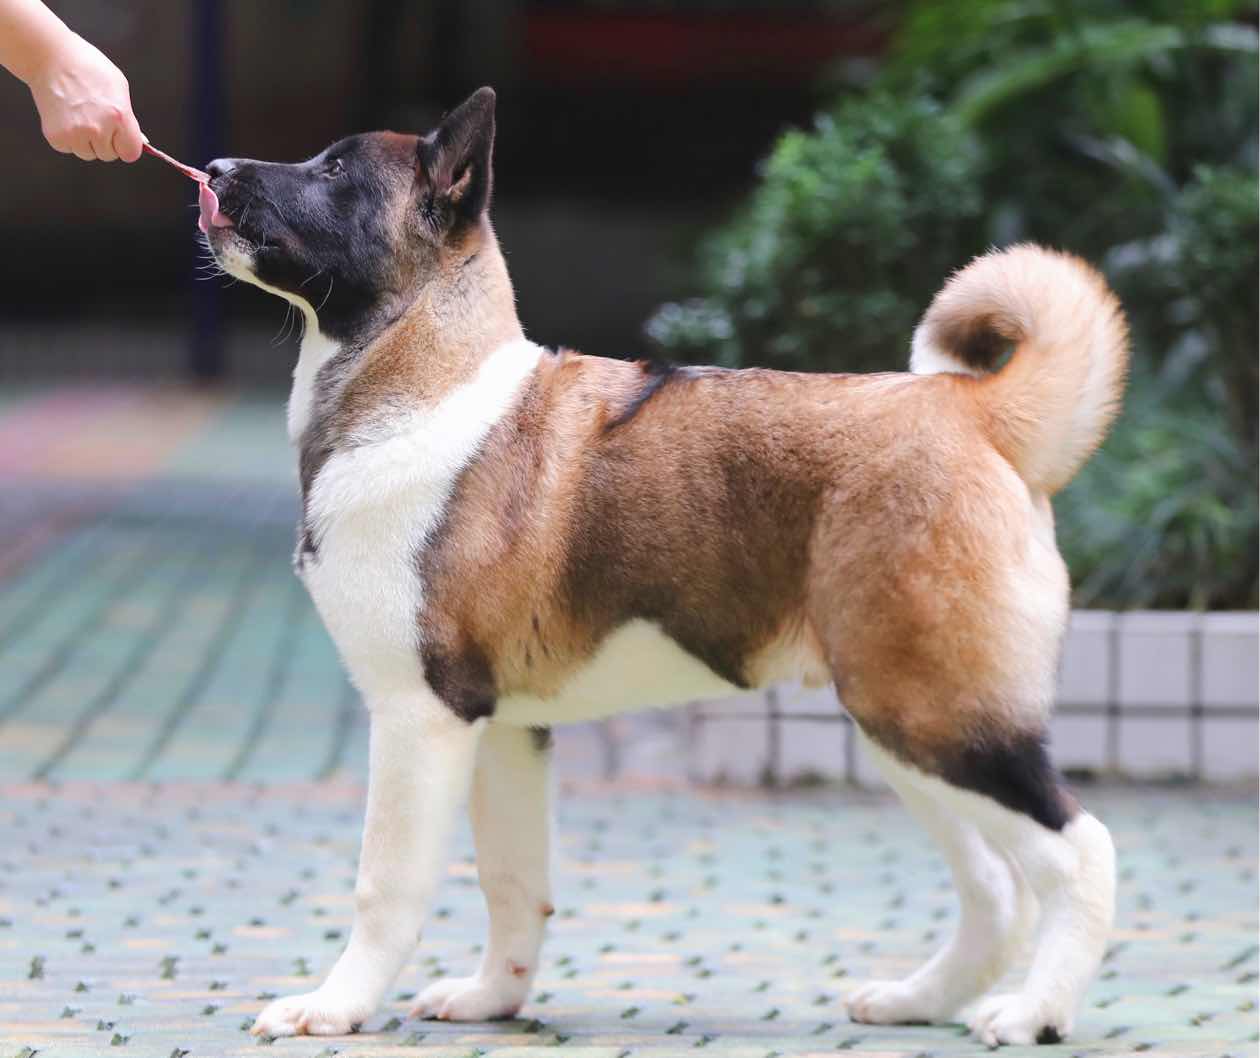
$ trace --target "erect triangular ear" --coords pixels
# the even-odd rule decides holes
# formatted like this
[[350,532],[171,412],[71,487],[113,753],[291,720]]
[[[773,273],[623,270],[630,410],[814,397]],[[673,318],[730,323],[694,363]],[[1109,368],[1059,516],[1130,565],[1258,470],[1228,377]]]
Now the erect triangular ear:
[[495,127],[495,92],[490,87],[482,87],[446,116],[438,128],[420,140],[417,161],[425,186],[422,207],[430,221],[442,227],[459,220],[476,220],[488,206],[492,184],[492,155]]

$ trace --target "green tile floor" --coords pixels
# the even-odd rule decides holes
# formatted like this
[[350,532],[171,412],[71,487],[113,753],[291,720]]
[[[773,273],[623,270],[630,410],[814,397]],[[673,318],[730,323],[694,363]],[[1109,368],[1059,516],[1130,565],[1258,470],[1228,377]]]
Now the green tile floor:
[[255,493],[228,495],[218,497],[225,504],[239,503],[248,513],[230,518],[209,510],[162,511],[132,497],[127,507],[86,520],[0,586],[0,773],[12,779],[227,779],[285,781],[326,777],[354,761],[361,732],[357,706],[324,630],[289,565],[292,531],[288,518],[268,517],[267,507],[288,507]]
[[[462,837],[425,938],[384,1009],[351,1038],[256,1041],[245,1031],[268,995],[312,988],[343,943],[348,930],[361,794],[357,787],[331,783],[262,788],[251,784],[74,784],[9,788],[0,805],[0,1056],[223,1056],[265,1053],[280,1056],[529,1055],[559,1052],[583,1056],[714,1054],[752,1058],[845,1052],[882,1056],[975,1055],[983,1050],[955,1026],[888,1028],[850,1024],[842,1011],[843,996],[865,977],[903,974],[933,949],[951,927],[953,900],[943,864],[901,810],[883,798],[835,791],[775,795],[633,789],[571,790],[559,800],[556,907],[536,991],[517,1021],[460,1026],[407,1020],[407,997],[437,975],[471,972],[483,940],[484,916],[467,838]],[[1257,820],[1253,795],[1145,789],[1092,790],[1089,801],[1111,825],[1121,854],[1120,916],[1100,980],[1092,987],[1074,1039],[1037,1055],[1251,1055],[1257,1051]]]

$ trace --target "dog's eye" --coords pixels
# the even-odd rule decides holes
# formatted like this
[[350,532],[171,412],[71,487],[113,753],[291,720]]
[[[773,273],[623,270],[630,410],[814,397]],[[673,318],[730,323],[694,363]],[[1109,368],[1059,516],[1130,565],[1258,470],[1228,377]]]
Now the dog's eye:
[[341,158],[335,158],[327,161],[321,175],[328,178],[334,178],[338,176],[343,172],[344,167]]

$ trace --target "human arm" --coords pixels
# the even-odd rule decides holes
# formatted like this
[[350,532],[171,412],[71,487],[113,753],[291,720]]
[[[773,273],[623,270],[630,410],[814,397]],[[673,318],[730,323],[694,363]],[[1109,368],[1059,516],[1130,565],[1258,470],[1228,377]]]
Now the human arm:
[[132,111],[127,78],[100,50],[71,30],[39,0],[0,0],[0,64],[28,85],[41,119],[41,128],[50,145],[62,153],[72,153],[82,159],[112,161],[119,158],[131,162],[139,158],[145,138]]

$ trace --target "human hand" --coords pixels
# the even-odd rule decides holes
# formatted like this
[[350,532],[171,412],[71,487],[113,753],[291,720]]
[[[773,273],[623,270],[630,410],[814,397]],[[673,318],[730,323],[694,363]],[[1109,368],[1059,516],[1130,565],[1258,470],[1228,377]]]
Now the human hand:
[[133,113],[127,80],[120,70],[98,49],[76,34],[70,33],[46,64],[30,79],[29,86],[41,119],[42,132],[51,146],[62,153],[74,153],[79,159],[135,162],[140,156],[145,138]]

